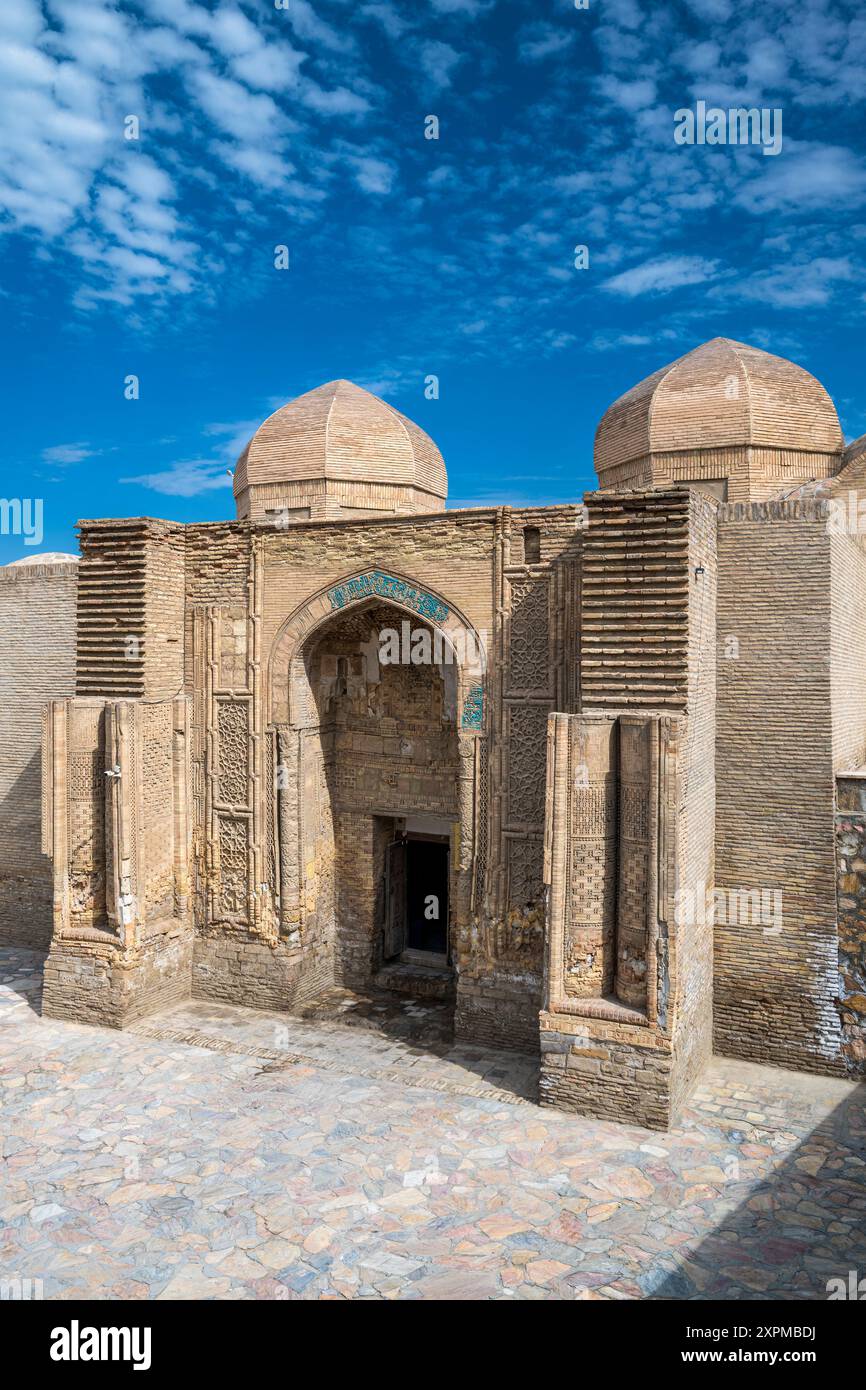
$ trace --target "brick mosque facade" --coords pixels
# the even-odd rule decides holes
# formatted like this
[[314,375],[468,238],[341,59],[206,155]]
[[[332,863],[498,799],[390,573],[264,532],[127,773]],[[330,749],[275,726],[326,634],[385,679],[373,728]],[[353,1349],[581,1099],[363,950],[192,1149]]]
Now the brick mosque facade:
[[866,526],[865,441],[846,446],[830,396],[803,368],[751,347],[717,338],[651,376],[609,407],[596,434],[597,488],[578,505],[446,509],[446,466],[429,436],[385,403],[346,381],[322,386],[277,411],[258,430],[235,468],[236,521],[185,525],[146,518],[80,522],[80,558],[19,563],[0,570],[3,699],[0,703],[0,941],[47,950],[43,1009],[48,1016],[119,1028],[190,997],[291,1012],[335,984],[359,991],[379,987],[452,999],[457,1038],[537,1053],[541,1102],[583,1114],[666,1128],[675,1118],[711,1052],[812,1072],[862,1076],[866,1065]]

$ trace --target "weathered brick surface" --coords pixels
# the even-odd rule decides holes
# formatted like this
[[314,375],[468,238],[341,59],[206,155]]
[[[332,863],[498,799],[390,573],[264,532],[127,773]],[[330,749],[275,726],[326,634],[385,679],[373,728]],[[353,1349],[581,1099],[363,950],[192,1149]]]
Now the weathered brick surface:
[[481,1043],[526,1052],[538,1052],[538,1020],[541,997],[540,981],[534,976],[513,977],[506,972],[493,970],[488,976],[458,976],[455,1021],[456,1035]]
[[[677,870],[678,913],[682,918],[683,889],[691,890],[695,896],[715,883],[716,753],[717,683],[716,620],[718,597],[717,512],[716,503],[694,491],[690,497],[689,582],[688,725],[683,752],[682,798],[679,822],[679,864]],[[695,914],[695,919],[675,931],[669,945],[675,992],[670,1002],[674,1020],[671,1077],[671,1110],[676,1115],[689,1097],[712,1051],[714,945],[712,922]]]
[[145,941],[133,959],[123,958],[116,942],[101,942],[78,939],[63,941],[55,939],[45,965],[42,1010],[49,1017],[119,1028],[128,1026],[137,1020],[191,996],[192,938],[188,932],[176,928]]
[[178,692],[183,686],[183,621],[185,605],[184,528],[178,524],[148,518],[79,522],[80,548],[76,691],[80,695],[165,699]]
[[74,690],[77,564],[73,562],[0,566],[0,943],[45,948],[50,940],[52,925],[51,861],[41,853],[41,807],[42,785],[41,755],[43,707],[48,699],[66,697]]
[[[833,563],[824,510],[812,501],[721,508],[719,527],[716,885],[725,892],[726,921],[715,922],[715,1048],[723,1054],[830,1073],[841,1069],[834,813],[834,688],[831,607]],[[847,698],[836,747],[854,754],[860,741]],[[766,908],[780,901],[781,915],[753,910],[759,899],[732,896],[764,892]],[[866,706],[860,706],[861,731]]]
[[332,952],[321,948],[302,951],[283,942],[267,943],[248,935],[206,932],[196,934],[192,972],[192,996],[197,998],[244,1004],[250,1007],[286,1010],[334,985],[334,962]]
[[839,999],[842,1031],[841,1050],[847,1070],[856,1075],[866,1071],[866,771],[837,777],[836,851],[839,924]]
[[[597,1118],[613,1118],[657,1129],[667,1129],[674,1113],[672,1097],[677,1089],[672,1083],[672,1058],[668,1043],[649,1030],[630,1030],[629,1041],[618,1041],[615,1030],[594,1028],[590,1034],[559,1031],[546,1020],[540,1034],[541,1060],[539,1090],[541,1103]],[[641,1045],[636,1045],[635,1034],[641,1035]]]

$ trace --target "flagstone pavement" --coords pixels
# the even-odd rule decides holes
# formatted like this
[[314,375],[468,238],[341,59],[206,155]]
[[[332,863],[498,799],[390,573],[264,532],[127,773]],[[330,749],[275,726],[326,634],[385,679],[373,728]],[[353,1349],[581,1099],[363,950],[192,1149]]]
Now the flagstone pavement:
[[42,957],[6,948],[0,956],[0,1280],[41,1279],[44,1298],[379,1299],[825,1299],[828,1279],[866,1270],[866,1087],[716,1058],[677,1128],[669,1134],[583,1119],[536,1106],[532,1057],[452,1044],[444,1006],[333,990],[297,1017],[193,1001],[122,1032],[51,1021],[38,1015]]

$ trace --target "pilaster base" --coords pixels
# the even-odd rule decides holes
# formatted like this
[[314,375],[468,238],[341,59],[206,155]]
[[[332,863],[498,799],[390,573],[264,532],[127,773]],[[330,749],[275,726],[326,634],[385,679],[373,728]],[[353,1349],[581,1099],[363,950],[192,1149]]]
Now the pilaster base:
[[189,928],[173,923],[152,936],[133,953],[124,952],[118,943],[111,938],[100,940],[96,931],[88,938],[60,938],[53,941],[45,964],[42,1012],[44,1016],[82,1023],[121,1028],[191,997],[192,937]]
[[540,1018],[541,1069],[539,1090],[541,1104],[593,1118],[636,1124],[651,1129],[668,1129],[674,1120],[672,1097],[676,1090],[672,1081],[673,1060],[670,1042],[653,1028],[603,1024],[599,1021],[542,1012]]

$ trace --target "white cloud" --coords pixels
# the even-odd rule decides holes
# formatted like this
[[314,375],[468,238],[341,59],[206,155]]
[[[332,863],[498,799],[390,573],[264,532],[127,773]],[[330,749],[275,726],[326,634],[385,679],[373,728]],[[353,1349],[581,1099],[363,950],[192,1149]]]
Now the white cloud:
[[133,157],[124,163],[121,179],[128,191],[138,197],[146,204],[172,199],[175,195],[173,183],[168,174],[147,156]]
[[197,243],[183,235],[183,227],[175,208],[176,190],[170,176],[146,155],[128,152],[125,160],[108,166],[86,225],[69,234],[66,248],[80,258],[90,272],[90,281],[79,289],[75,301],[79,308],[89,308],[106,301],[129,306],[138,297],[161,297],[187,293],[194,287],[198,252]]
[[242,141],[270,141],[285,128],[285,116],[269,95],[261,93],[252,93],[242,84],[205,70],[195,70],[188,75],[188,84],[204,112],[218,128]]
[[628,29],[637,29],[640,25],[643,18],[640,7],[636,0],[605,0],[604,13],[605,20],[612,24]]
[[588,170],[572,174],[557,176],[553,181],[553,187],[566,194],[584,192],[596,186],[599,178],[596,173]]
[[288,9],[279,13],[287,15],[295,31],[300,39],[311,42],[315,46],[322,46],[337,53],[349,53],[355,48],[355,38],[346,32],[345,25],[342,31],[322,20],[307,0],[291,0]]
[[227,166],[244,175],[263,189],[274,190],[284,187],[289,177],[294,172],[294,166],[280,156],[264,148],[237,144],[233,145],[226,142],[214,142],[210,148]]
[[349,156],[349,162],[354,170],[358,186],[365,192],[376,194],[386,194],[391,191],[396,174],[394,166],[381,159],[368,156]]
[[690,7],[700,19],[711,22],[724,22],[730,18],[732,11],[732,0],[686,0]]
[[121,478],[120,482],[124,484],[137,484],[167,496],[193,497],[209,491],[231,486],[232,480],[226,470],[226,464],[202,460],[178,462],[168,469],[151,473]]
[[137,60],[132,41],[132,26],[122,14],[99,3],[68,5],[54,1],[52,7],[63,28],[63,47],[65,54],[90,71],[106,76],[120,72],[128,74],[137,67]]
[[428,40],[420,44],[417,49],[417,55],[420,66],[430,85],[437,91],[448,88],[451,84],[453,72],[462,60],[462,55],[450,45],[439,40]]
[[309,79],[301,80],[298,90],[299,97],[309,108],[323,115],[336,116],[344,115],[361,116],[370,110],[370,103],[365,97],[344,87],[339,87],[333,90],[325,90]]
[[599,78],[598,86],[602,94],[612,102],[630,112],[635,112],[652,105],[656,98],[657,91],[656,82],[649,78],[642,78],[631,81],[625,81],[613,76]]
[[775,36],[767,35],[750,44],[747,59],[746,84],[748,89],[763,92],[768,89],[772,90],[785,82],[789,69],[789,60],[783,44]]
[[674,51],[672,58],[674,63],[691,73],[701,76],[718,73],[721,55],[720,45],[717,41],[709,39],[697,41],[690,39]]
[[769,271],[758,273],[737,281],[732,291],[736,296],[769,304],[781,309],[820,307],[829,303],[839,282],[850,282],[859,278],[849,257],[818,257],[813,260],[793,262]]
[[46,87],[54,80],[57,74],[57,65],[36,49],[7,41],[0,50],[0,76],[7,81]]
[[804,143],[786,146],[779,157],[759,162],[756,176],[745,182],[735,196],[735,201],[752,213],[764,215],[776,212],[797,212],[859,206],[866,202],[866,163],[849,149],[839,146]]
[[211,40],[226,56],[231,57],[257,50],[265,46],[257,28],[235,5],[221,4],[210,17],[208,33]]
[[[34,229],[47,237],[54,237],[66,229],[86,202],[94,174],[101,164],[110,137],[96,86],[63,82],[64,68],[39,50],[18,45],[6,50],[0,93],[0,204],[13,224]],[[19,2],[11,11],[2,10],[2,26],[11,22],[20,38],[35,14]]]
[[7,38],[30,42],[34,41],[44,28],[44,21],[39,5],[33,0],[5,0],[0,10],[0,32]]
[[52,446],[43,450],[41,457],[44,462],[56,465],[69,465],[77,463],[95,455],[96,451],[84,442]]
[[576,37],[574,30],[569,31],[544,21],[525,25],[518,34],[518,54],[523,61],[536,62],[561,54],[574,45]]
[[297,81],[298,70],[307,57],[271,29],[266,36],[235,6],[221,5],[215,13],[207,37],[228,60],[235,76],[239,77],[250,86],[277,92],[290,87]]
[[630,333],[613,333],[599,332],[594,335],[590,343],[591,350],[598,352],[604,352],[617,350],[623,347],[643,347],[648,346],[653,342],[653,338],[648,334]]
[[[216,447],[226,463],[234,463],[262,422],[261,417],[228,422],[216,422],[206,426],[203,432],[206,436],[222,440]],[[266,401],[265,408],[270,414],[288,402],[289,397],[279,396]]]
[[280,44],[262,48],[239,55],[232,59],[232,71],[249,86],[275,92],[291,88],[296,84],[300,67],[306,57],[284,44]]
[[704,282],[714,278],[718,269],[718,262],[699,256],[677,255],[665,255],[635,266],[604,282],[602,288],[608,292],[628,298],[640,295],[666,293],[678,288]]
[[378,22],[390,39],[400,39],[410,27],[394,6],[386,0],[374,0],[374,3],[363,4],[359,13]]
[[161,20],[175,28],[183,34],[203,37],[210,33],[213,15],[192,0],[143,0],[147,10],[154,18]]

